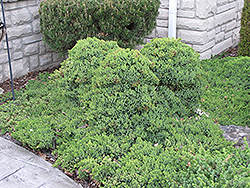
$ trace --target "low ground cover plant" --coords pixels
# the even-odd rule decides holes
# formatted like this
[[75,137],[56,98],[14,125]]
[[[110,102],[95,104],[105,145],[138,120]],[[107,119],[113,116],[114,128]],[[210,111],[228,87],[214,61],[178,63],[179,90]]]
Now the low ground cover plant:
[[228,125],[232,124],[242,126],[250,126],[250,103],[249,105],[250,97],[249,91],[250,89],[250,57],[239,57],[235,58],[229,57],[223,59],[203,60],[202,64],[203,74],[204,93],[200,102],[201,108],[206,112],[210,114],[215,120],[217,122],[222,125]]
[[[88,38],[79,41],[69,53],[69,58],[63,62],[62,67],[51,75],[40,75],[39,80],[32,80],[24,91],[19,91],[16,102],[8,101],[0,107],[0,128],[2,133],[9,132],[17,139],[35,149],[44,148],[52,149],[54,154],[57,158],[56,165],[70,171],[78,171],[80,178],[93,178],[99,187],[181,187],[210,186],[217,187],[248,187],[250,180],[250,170],[249,165],[250,149],[238,150],[232,147],[232,143],[225,140],[219,127],[210,117],[198,117],[192,110],[199,106],[198,102],[202,99],[196,94],[202,92],[202,80],[204,76],[201,71],[199,57],[195,51],[178,40],[172,39],[155,39],[141,51],[120,48],[115,42],[104,41],[94,38]],[[165,76],[165,73],[172,77],[168,80]],[[185,89],[189,92],[187,96],[183,94]],[[198,104],[188,104],[196,100]]]

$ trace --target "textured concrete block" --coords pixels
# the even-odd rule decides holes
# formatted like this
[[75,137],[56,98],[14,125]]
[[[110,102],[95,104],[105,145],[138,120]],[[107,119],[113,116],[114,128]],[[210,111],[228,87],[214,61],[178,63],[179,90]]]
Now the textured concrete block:
[[221,26],[221,31],[225,31],[226,25],[225,24]]
[[200,53],[200,59],[210,59],[212,54],[212,50],[210,49],[204,52]]
[[227,3],[229,1],[227,0],[217,0],[217,5],[220,6],[221,6]]
[[221,32],[217,34],[216,35],[215,39],[216,43],[217,43],[221,42],[224,38],[225,34],[225,32]]
[[35,19],[39,17],[39,6],[30,6],[32,7],[28,7],[28,10],[32,16],[33,19]]
[[8,62],[8,56],[7,51],[3,50],[1,51],[0,52],[0,64],[2,64]]
[[[5,18],[6,26],[7,28],[11,27],[12,23],[11,16],[11,12],[9,11],[5,11]],[[1,11],[0,18],[3,22],[3,20],[2,13]]]
[[53,63],[56,62],[61,61],[62,62],[63,61],[63,57],[61,57],[58,53],[54,52],[52,53],[53,59]]
[[14,27],[8,28],[8,36],[9,40],[15,39],[18,38],[32,34],[32,28],[30,24],[26,24],[28,25],[22,25]]
[[214,29],[215,28],[214,23],[214,17],[209,17],[211,18],[207,18],[205,21],[206,29],[209,30]]
[[34,55],[29,57],[30,66],[30,70],[33,70],[38,67],[39,63],[39,60],[38,55]]
[[39,54],[43,54],[46,53],[46,46],[44,42],[45,41],[40,41],[39,44]]
[[22,40],[20,39],[16,39],[12,41],[13,43],[13,45],[14,51],[18,51],[21,50],[22,46]]
[[216,12],[216,8],[217,8],[216,4],[216,0],[196,0],[196,16],[200,18],[208,18],[210,16],[214,15]]
[[163,27],[156,27],[156,37],[162,38],[163,37],[167,37],[168,35],[168,29]]
[[18,52],[14,52],[12,56],[12,60],[17,60],[22,58],[23,56],[23,52],[21,51],[16,51]]
[[237,7],[238,11],[241,11],[243,9],[244,5],[244,0],[238,0],[237,3]]
[[49,63],[52,63],[52,54],[50,53],[46,53],[48,54],[41,55],[39,56],[40,66],[43,66]]
[[226,38],[232,37],[233,31],[231,31],[233,30],[229,31],[225,33],[225,37],[223,38],[228,39]]
[[193,47],[198,53],[202,53],[202,52],[206,51],[211,48],[215,45],[215,41],[213,41],[215,40],[211,41],[203,45],[193,45]]
[[[157,22],[157,26],[164,27],[168,27],[169,22],[167,21],[169,20],[161,20],[157,19],[156,22]],[[152,33],[153,33],[153,32],[152,31]]]
[[35,43],[31,44],[25,45],[23,51],[24,51],[24,55],[27,56],[33,55],[38,53],[39,52],[38,43]]
[[23,4],[21,5],[20,3],[18,6],[17,2],[11,3],[5,3],[4,6],[5,11],[18,9],[19,8],[25,7],[26,5],[25,1],[20,2]]
[[224,12],[220,14],[216,15],[215,16],[214,22],[215,26],[221,25],[226,23],[234,19],[236,19],[237,15],[235,11],[235,9],[231,9],[231,10]]
[[181,3],[180,7],[182,8],[180,9],[194,9],[195,3],[195,1],[193,0],[181,0],[181,2],[179,3]]
[[36,34],[41,32],[41,29],[39,19],[35,19],[37,20],[33,20],[32,24],[33,32]]
[[[8,41],[9,50],[10,49],[14,48],[13,47],[13,42],[12,41]],[[5,39],[3,42],[3,49],[6,50],[7,50],[7,44]],[[7,54],[7,51],[6,52]]]
[[169,11],[166,9],[159,9],[159,14],[157,18],[163,20],[167,20],[169,15]]
[[180,17],[183,18],[181,17],[186,18],[195,18],[195,10],[181,10],[177,11],[177,15],[178,19]]
[[240,33],[240,28],[238,28],[233,31],[232,39],[233,45],[237,45],[240,41],[240,35],[239,31]]
[[237,3],[236,2],[232,2],[232,3],[222,5],[222,6],[217,7],[217,14],[220,13],[224,12],[236,7],[237,5]]
[[177,37],[178,36],[179,38],[183,38],[181,39],[186,43],[197,45],[202,45],[208,42],[208,38],[207,33],[206,31],[198,31],[184,30],[180,30],[179,29]]
[[[5,81],[3,77],[3,75],[4,74],[0,73],[0,83],[4,82]],[[2,90],[2,92],[3,92],[3,91]]]
[[207,29],[207,25],[206,25],[204,20],[198,19],[181,18],[178,18],[177,21],[177,28],[181,29],[192,30],[199,31],[203,31]]
[[43,36],[41,35],[43,34],[37,34],[33,35],[30,36],[26,37],[25,36],[22,40],[24,45],[25,44],[29,44],[37,42],[40,42],[41,41]]
[[[28,73],[29,69],[28,67],[29,65],[25,58],[21,59],[15,61],[12,61],[12,70],[13,78],[19,78],[19,77]],[[9,71],[9,66],[8,64],[4,64],[4,73],[7,78],[10,78]]]
[[215,30],[216,34],[220,32],[221,32],[221,26],[219,26],[215,28]]
[[169,7],[169,0],[161,0],[161,3],[160,8],[165,8],[165,9]]
[[11,11],[11,15],[12,23],[15,25],[21,25],[25,23],[30,22],[32,18],[30,14],[29,15],[29,11],[25,8],[21,8],[23,9],[19,9]]
[[225,32],[226,31],[227,33],[227,31],[235,29],[236,25],[236,20],[232,20],[232,21],[226,24]]
[[[162,8],[166,8],[164,9],[169,8],[169,0],[160,0],[161,2],[160,8],[161,7]],[[177,0],[177,9],[181,8],[180,7],[180,3],[181,5],[180,1],[182,0]]]
[[208,41],[215,40],[215,34],[216,36],[215,29],[214,29],[212,30],[208,32],[207,31],[207,35]]
[[243,13],[239,12],[238,11],[236,19],[237,21],[240,20],[241,20],[242,14]]
[[225,40],[224,40],[221,42],[215,45],[212,49],[212,55],[216,55],[231,47],[232,45],[232,40],[233,39],[229,38]]

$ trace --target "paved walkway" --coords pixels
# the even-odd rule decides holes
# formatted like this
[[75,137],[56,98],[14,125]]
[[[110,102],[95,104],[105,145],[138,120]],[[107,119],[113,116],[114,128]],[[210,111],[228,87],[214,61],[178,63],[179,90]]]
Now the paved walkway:
[[46,161],[38,156],[15,144],[5,139],[0,137],[0,187],[3,188],[81,188],[81,186],[76,183],[57,168],[53,168],[51,164]]

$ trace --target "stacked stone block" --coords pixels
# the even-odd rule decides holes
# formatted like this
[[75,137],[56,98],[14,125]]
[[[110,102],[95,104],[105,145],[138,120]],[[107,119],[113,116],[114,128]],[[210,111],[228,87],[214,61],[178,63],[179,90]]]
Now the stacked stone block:
[[[30,71],[47,68],[48,67],[57,65],[61,63],[63,59],[56,53],[50,50],[50,49],[42,40],[42,35],[40,30],[39,19],[39,10],[40,0],[3,0],[4,3],[5,17],[9,42],[10,54],[12,67],[13,77],[16,78],[26,74]],[[4,38],[0,45],[0,83],[4,81],[10,77],[9,68],[8,57],[6,43],[6,39]],[[2,21],[3,20],[2,13],[0,17]]]
[[[209,58],[213,55],[216,55],[229,48],[235,46],[239,43],[240,37],[239,33],[240,27],[241,12],[244,5],[244,0],[177,0],[177,38],[182,38],[182,41],[190,46],[200,53],[202,59]],[[153,38],[158,37],[168,37],[168,20],[169,0],[161,0],[161,6],[159,10],[159,15],[157,19],[157,26],[150,36],[147,37],[145,41],[148,42]]]

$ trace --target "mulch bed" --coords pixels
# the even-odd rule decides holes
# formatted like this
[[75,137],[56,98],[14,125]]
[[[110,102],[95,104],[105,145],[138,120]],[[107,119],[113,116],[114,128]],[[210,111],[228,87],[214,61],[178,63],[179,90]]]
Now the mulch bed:
[[[26,84],[27,86],[28,81],[33,79],[37,79],[40,73],[47,73],[45,72],[51,73],[60,68],[60,66],[56,66],[58,67],[47,68],[47,69],[31,72],[19,78],[13,80],[13,85],[15,90],[25,89]],[[8,133],[4,135],[0,135],[0,136],[12,141],[19,145],[20,145],[51,163],[54,164],[55,160],[56,160],[54,156],[51,155],[51,151],[47,150],[35,151],[31,149],[31,148],[27,146],[23,146],[24,145],[20,142],[16,140]],[[91,177],[87,180],[80,179],[77,174],[79,174],[77,172],[73,172],[71,173],[59,167],[59,169],[71,178],[78,183],[82,185],[83,188],[93,188],[97,187],[95,181],[91,179]],[[233,47],[235,48],[231,48],[226,51],[221,53],[221,54],[215,56],[214,58],[223,58],[231,56],[232,57],[237,57],[238,55],[237,50],[238,52],[238,47]],[[0,83],[0,88],[4,89],[4,93],[7,92],[12,91],[11,83],[10,79],[2,83]]]

